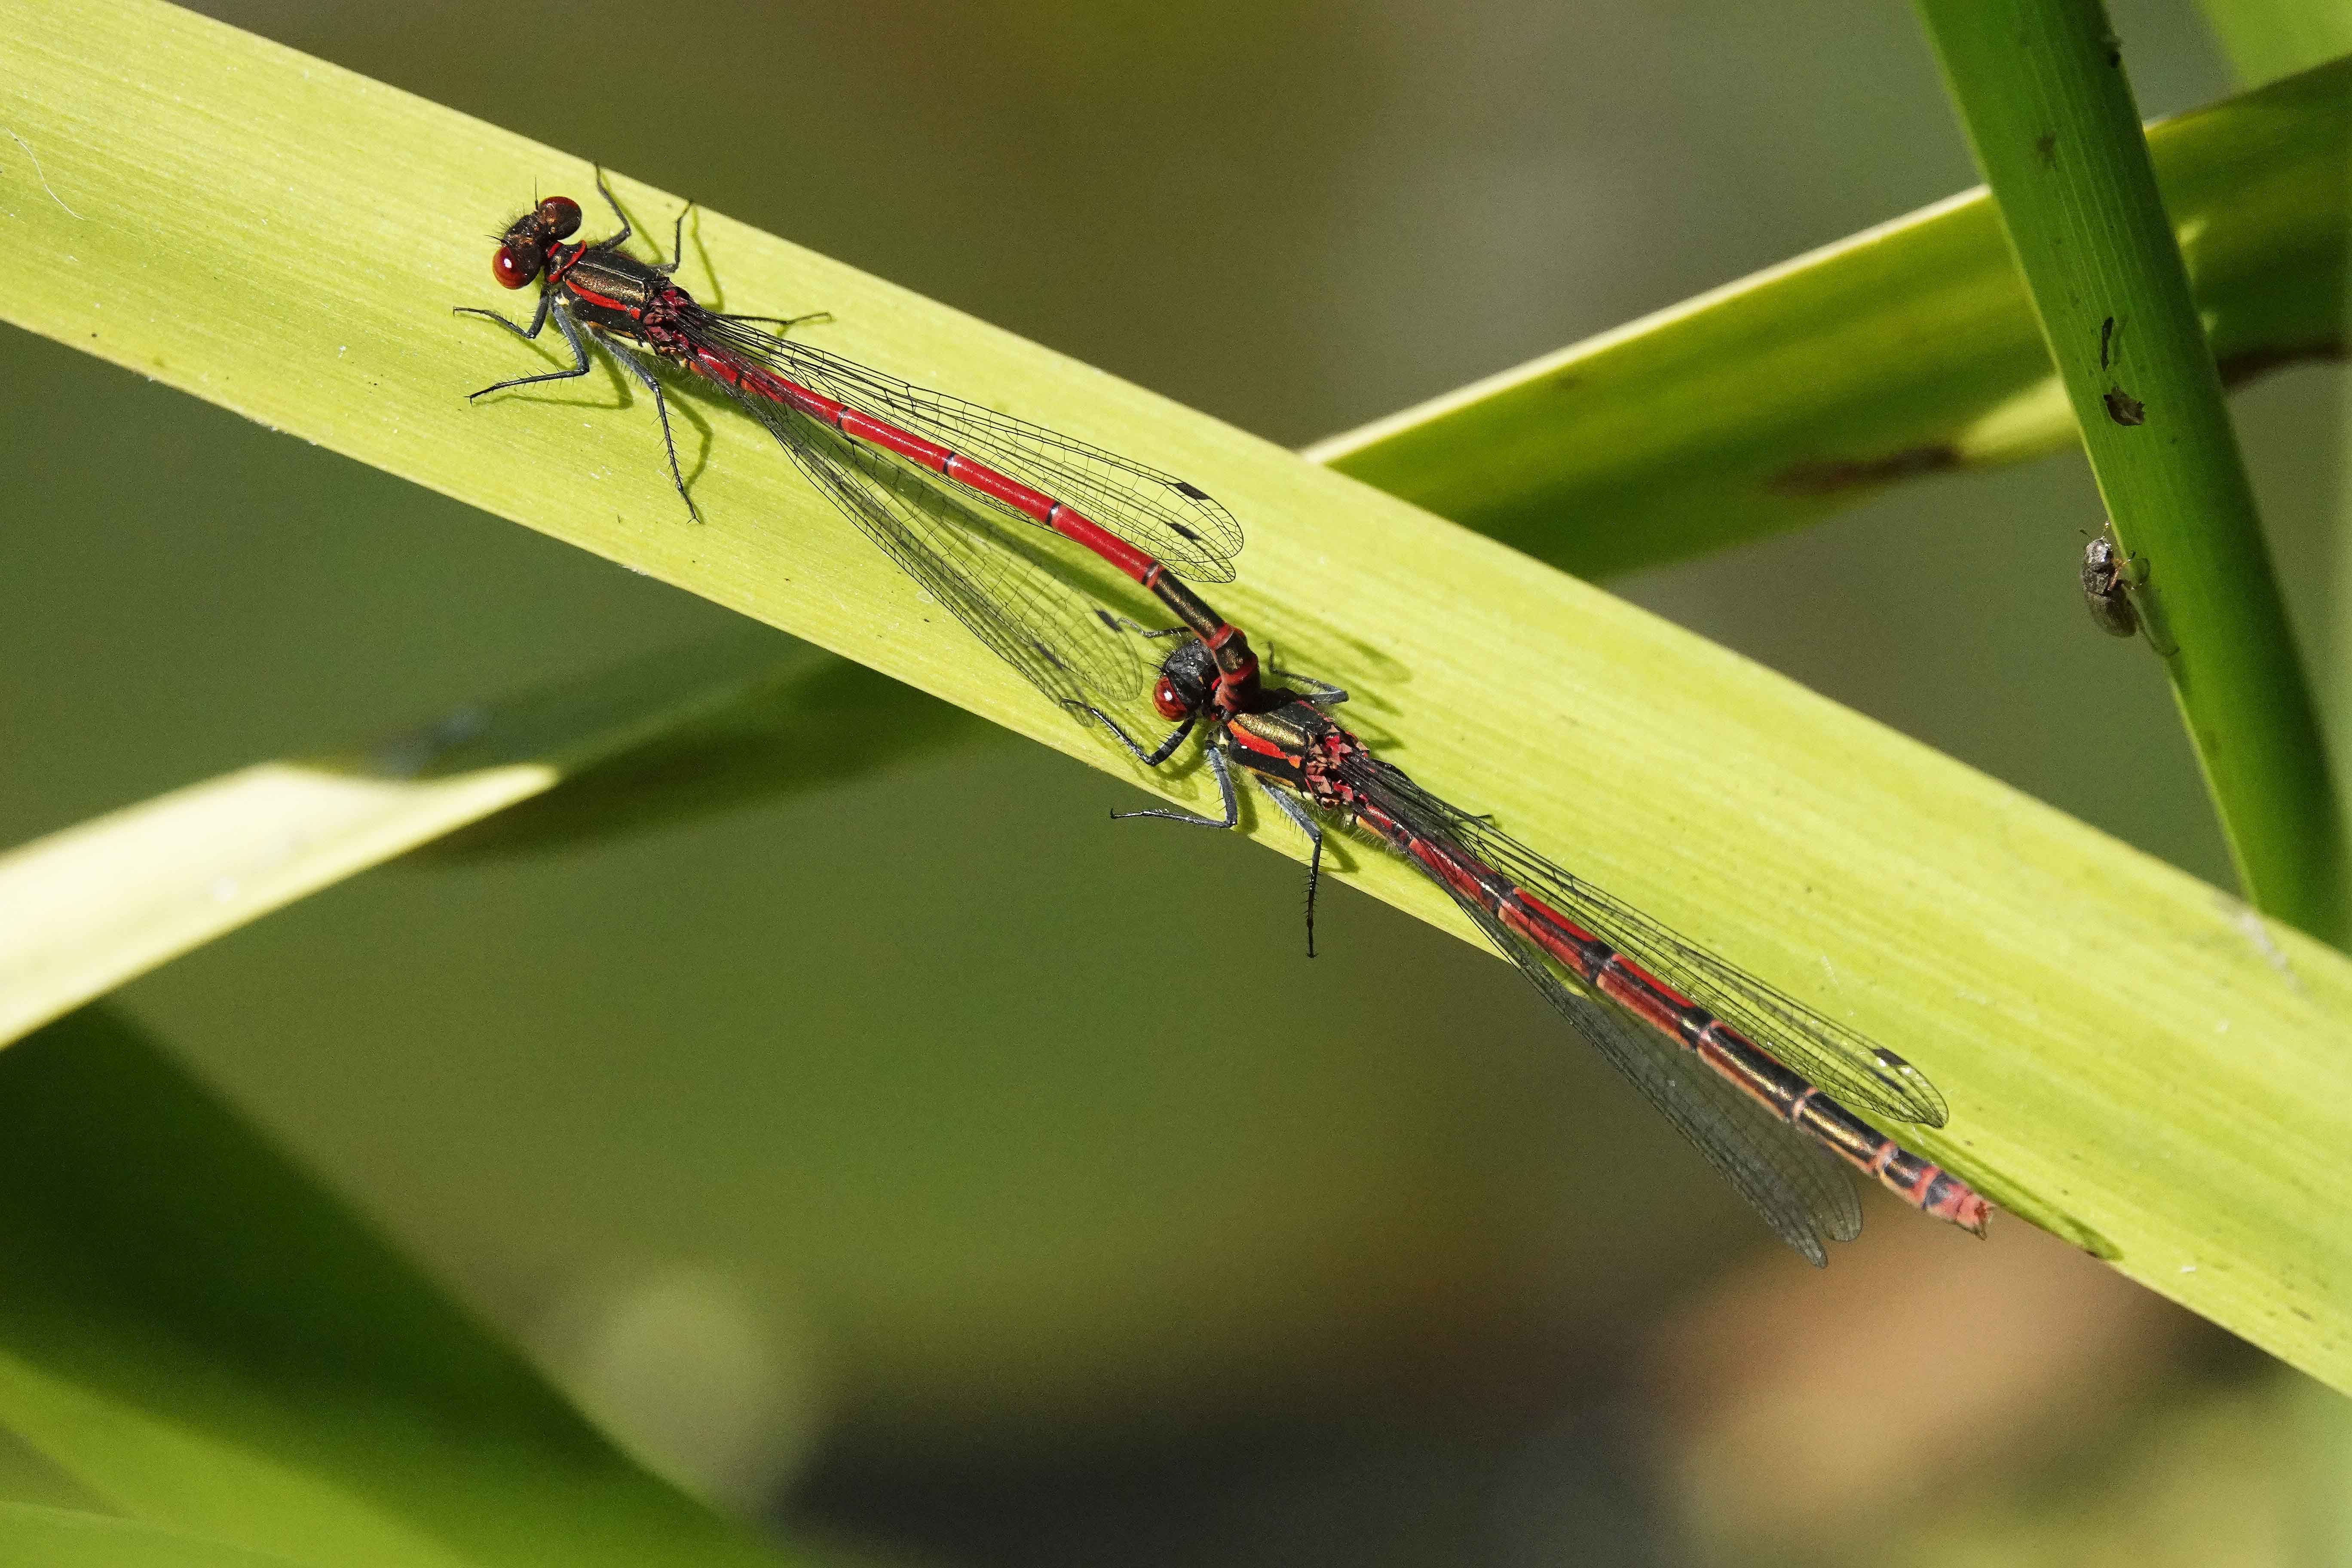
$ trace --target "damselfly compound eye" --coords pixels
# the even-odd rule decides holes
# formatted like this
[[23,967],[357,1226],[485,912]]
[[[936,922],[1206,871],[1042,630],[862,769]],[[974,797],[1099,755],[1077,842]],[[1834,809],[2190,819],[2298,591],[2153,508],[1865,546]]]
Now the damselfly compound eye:
[[512,246],[501,246],[493,257],[492,270],[494,279],[501,286],[511,290],[523,288],[534,280],[540,270],[540,263],[535,258],[528,259]]

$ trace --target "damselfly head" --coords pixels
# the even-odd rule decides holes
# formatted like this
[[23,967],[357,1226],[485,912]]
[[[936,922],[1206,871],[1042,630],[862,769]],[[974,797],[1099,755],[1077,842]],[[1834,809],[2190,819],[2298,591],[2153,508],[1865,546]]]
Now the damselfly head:
[[509,226],[492,261],[493,277],[501,286],[511,289],[523,288],[538,279],[547,263],[549,247],[576,232],[581,223],[582,212],[576,202],[562,196],[546,197]]
[[1165,719],[1181,721],[1206,707],[1217,673],[1213,654],[1196,637],[1190,638],[1164,659],[1151,696],[1155,708]]

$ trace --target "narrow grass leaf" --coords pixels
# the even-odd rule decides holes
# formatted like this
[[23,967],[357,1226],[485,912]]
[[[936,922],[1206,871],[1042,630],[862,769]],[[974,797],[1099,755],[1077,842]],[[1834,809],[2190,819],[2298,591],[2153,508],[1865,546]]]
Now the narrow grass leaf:
[[2078,0],[1919,0],[1918,5],[2031,295],[2118,538],[2147,577],[2147,604],[2178,647],[2167,660],[2175,693],[2244,888],[2266,911],[2339,946],[2352,931],[2342,824],[2314,696],[2299,658],[2216,370],[2147,153],[2116,40],[2100,5]]
[[[1684,558],[1812,522],[1900,482],[2036,458],[2078,442],[2077,426],[1987,195],[1980,187],[1309,448],[1310,458],[1590,579]],[[2347,232],[2352,232],[2352,59],[2151,127],[2148,148],[2226,380],[2235,385],[2284,364],[2344,355]]]
[[238,1546],[107,1515],[0,1501],[0,1568],[329,1568],[318,1559],[302,1560],[255,1552]]
[[0,1422],[125,1517],[258,1552],[348,1568],[747,1568],[789,1561],[625,1459],[528,1368],[344,1207],[295,1169],[140,1033],[100,1009],[83,1009],[0,1056],[0,1228],[9,1238],[9,1268],[0,1272]]
[[2200,8],[2221,43],[2240,80],[2250,84],[2263,83],[2352,53],[2352,10],[2338,0],[2201,0]]
[[[2352,1175],[2352,962],[2040,804],[1523,555],[1190,411],[713,212],[688,227],[687,284],[708,293],[716,264],[730,309],[833,310],[825,346],[1147,459],[1214,493],[1251,527],[1241,583],[1218,602],[1296,668],[1350,689],[1358,730],[1416,777],[1729,959],[1902,1051],[1943,1089],[1951,1123],[1916,1141],[2005,1204],[2339,1387],[2352,1388],[2352,1240],[2339,1201]],[[1202,770],[1149,778],[985,655],[722,403],[688,398],[687,457],[709,523],[688,525],[656,455],[649,412],[617,379],[469,408],[462,395],[493,376],[552,363],[446,307],[491,297],[483,236],[539,191],[586,190],[583,163],[288,50],[152,3],[1,4],[0,105],[39,153],[60,202],[8,163],[0,188],[15,266],[0,273],[0,314],[781,626],[1100,767],[1200,803]],[[1391,858],[1342,844],[1335,871],[1375,895],[1466,935],[1444,895]],[[676,210],[675,199],[623,180],[622,197],[649,224]],[[1247,824],[1265,841],[1303,857],[1296,834],[1270,810]]]
[[769,632],[745,633],[653,656],[604,672],[445,718],[343,754],[263,763],[142,803],[0,855],[0,1045],[171,959],[326,886],[552,790],[557,797],[503,833],[485,830],[462,840],[477,849],[562,840],[592,816],[602,834],[812,783],[971,731],[872,678],[847,679],[839,661]]

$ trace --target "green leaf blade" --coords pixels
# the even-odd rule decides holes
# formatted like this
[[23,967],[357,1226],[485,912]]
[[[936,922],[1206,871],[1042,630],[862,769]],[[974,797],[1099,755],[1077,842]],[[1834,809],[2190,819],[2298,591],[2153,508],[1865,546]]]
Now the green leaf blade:
[[772,1565],[779,1555],[622,1457],[509,1348],[490,1336],[334,1198],[313,1184],[137,1033],[100,1010],[83,1010],[0,1057],[0,1196],[14,1266],[0,1281],[0,1422],[126,1516],[262,1552],[358,1568],[514,1563]]
[[[1252,531],[1240,584],[1217,602],[1292,666],[1349,688],[1355,727],[1418,780],[1735,963],[1899,1049],[1950,1100],[1951,1125],[1916,1142],[2005,1204],[2101,1248],[2134,1277],[2340,1386],[2352,1387],[2352,1247],[2336,1197],[2352,1178],[2352,963],[2289,931],[2269,936],[2226,896],[1775,676],[1511,551],[1252,437],[715,214],[689,230],[688,286],[708,293],[704,257],[719,266],[730,309],[834,310],[829,347],[1180,472],[1227,503]],[[683,521],[643,405],[621,406],[618,378],[542,401],[466,407],[463,395],[532,356],[492,328],[467,334],[440,312],[491,295],[483,235],[539,189],[586,179],[579,162],[163,6],[83,4],[62,31],[23,0],[0,0],[0,21],[39,38],[38,69],[11,77],[9,110],[86,225],[5,184],[19,267],[0,277],[0,310],[24,325],[167,374],[179,384],[817,641],[1104,769],[1198,803],[1201,771],[1150,779],[987,657],[722,404],[679,399],[701,421],[685,443],[709,524]],[[1336,874],[1457,933],[1466,930],[1440,892],[1399,862],[1351,845]],[[1247,826],[1267,844],[1303,856],[1297,836],[1268,812]],[[673,205],[624,182],[624,199],[643,215]]]
[[[1986,193],[1979,188],[1312,447],[1309,457],[1574,573],[1594,578],[1673,562],[1816,521],[1901,481],[2037,458],[2077,442],[2078,431]],[[2224,370],[2234,384],[2287,363],[2343,356],[2347,230],[2352,230],[2352,61],[2152,126],[2149,145]]]
[[2338,944],[2352,930],[2342,824],[2315,698],[2300,663],[2217,372],[2121,66],[2122,53],[2099,6],[2069,0],[2003,0],[2000,5],[1920,0],[1919,7],[2001,216],[2118,537],[2144,563],[2176,652],[2168,660],[2173,686],[2243,884],[2264,910]]
[[[0,1568],[305,1568],[297,1559],[257,1552],[231,1544],[101,1514],[0,1501]],[[309,1559],[313,1568],[325,1568],[323,1560]]]

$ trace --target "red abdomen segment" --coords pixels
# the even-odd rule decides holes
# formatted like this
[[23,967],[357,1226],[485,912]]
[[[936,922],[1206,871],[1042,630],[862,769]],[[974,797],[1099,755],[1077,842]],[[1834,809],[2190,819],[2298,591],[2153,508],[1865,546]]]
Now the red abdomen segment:
[[1070,507],[1028,485],[942,446],[723,352],[698,344],[693,349],[693,368],[715,380],[790,407],[863,444],[879,447],[1002,504],[1085,547],[1146,587],[1165,569],[1156,558],[1133,546]]
[[1257,664],[1244,637],[1177,579],[1163,563],[1057,499],[945,446],[848,405],[756,364],[698,342],[688,343],[690,367],[717,382],[795,410],[857,442],[880,448],[1003,505],[1090,551],[1153,594],[1209,647],[1220,668],[1221,706],[1230,712],[1253,702],[1258,688]]
[[1484,907],[1509,930],[1531,942],[1596,992],[1638,1020],[1681,1044],[1715,1073],[1914,1207],[1983,1237],[1991,1213],[1990,1202],[1940,1167],[1876,1131],[1758,1045],[1538,898],[1454,846],[1422,837],[1370,805],[1357,804],[1359,820],[1444,885]]

